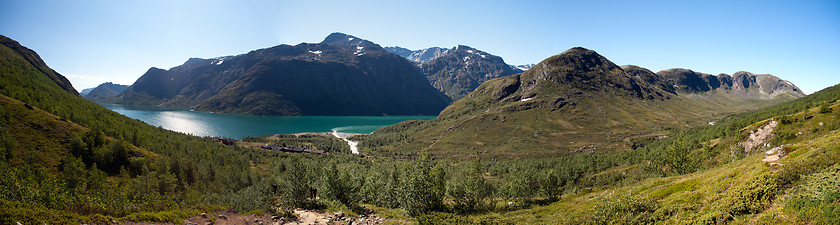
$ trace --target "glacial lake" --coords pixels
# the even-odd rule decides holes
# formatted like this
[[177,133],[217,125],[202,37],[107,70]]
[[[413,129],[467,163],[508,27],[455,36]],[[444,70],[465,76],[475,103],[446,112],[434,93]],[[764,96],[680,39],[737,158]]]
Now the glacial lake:
[[257,136],[279,134],[286,134],[306,132],[330,132],[334,131],[349,133],[371,133],[381,127],[407,120],[428,120],[433,119],[437,116],[265,116],[243,115],[221,114],[193,111],[186,109],[169,109],[152,106],[135,106],[99,103],[104,107],[131,118],[138,119],[154,126],[159,126],[169,130],[200,136],[214,136],[240,139],[247,136]]

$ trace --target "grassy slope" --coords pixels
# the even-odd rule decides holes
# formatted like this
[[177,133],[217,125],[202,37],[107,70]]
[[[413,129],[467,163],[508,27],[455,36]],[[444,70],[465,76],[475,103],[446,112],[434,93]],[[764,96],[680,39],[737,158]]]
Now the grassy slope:
[[[561,201],[545,206],[537,206],[521,210],[503,213],[490,213],[490,216],[500,216],[516,223],[539,224],[626,223],[654,222],[664,224],[700,223],[704,224],[728,221],[736,223],[836,223],[840,217],[833,210],[840,206],[840,198],[836,192],[840,186],[838,171],[840,166],[840,102],[832,100],[832,113],[819,113],[819,106],[785,116],[775,116],[776,121],[786,118],[791,122],[781,124],[775,131],[773,139],[769,141],[772,147],[785,143],[789,148],[789,154],[772,167],[769,163],[761,161],[765,156],[760,152],[710,169],[684,175],[646,179],[639,182],[611,188],[607,187],[590,193],[585,191],[565,195]],[[742,134],[703,142],[708,145],[724,143],[714,149],[735,149],[736,143],[744,139],[746,134],[769,120],[764,120],[741,129]],[[764,110],[753,114],[768,113]],[[788,108],[782,105],[774,109]]]
[[[24,222],[29,223],[62,223],[81,220],[88,221],[87,216],[101,215],[119,217],[160,211],[190,209],[204,205],[235,205],[239,199],[247,198],[232,193],[246,194],[242,190],[255,182],[249,159],[255,157],[205,139],[164,130],[121,115],[80,97],[72,89],[58,84],[62,77],[47,67],[36,53],[3,36],[3,43],[0,47],[0,98],[3,119],[0,128],[0,152],[3,156],[0,163],[2,208],[0,215],[2,223]],[[85,156],[71,154],[72,145],[86,132],[92,130],[104,133],[104,142],[96,146],[81,169],[73,172],[79,177],[69,177],[64,164]],[[122,148],[128,153],[127,161],[107,165],[116,150]],[[69,215],[69,221],[50,220],[52,214]],[[263,208],[262,202],[255,201],[244,204]],[[33,110],[25,109],[24,104],[35,106]],[[108,178],[100,181],[103,170]],[[91,162],[100,162],[95,169]],[[121,173],[121,169],[127,170],[127,174]],[[77,178],[82,182],[70,181]]]
[[60,160],[70,154],[66,151],[59,151],[55,149],[68,149],[67,143],[73,137],[81,134],[86,128],[55,116],[37,108],[27,109],[24,103],[0,94],[0,116],[2,116],[2,127],[4,150],[4,157],[11,165],[20,165],[25,163],[37,167],[44,167],[54,169],[58,167]]

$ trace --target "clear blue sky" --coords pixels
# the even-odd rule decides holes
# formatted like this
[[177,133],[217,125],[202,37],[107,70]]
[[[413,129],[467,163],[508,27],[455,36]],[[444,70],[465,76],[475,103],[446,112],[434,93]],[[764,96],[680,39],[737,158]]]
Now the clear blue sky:
[[320,42],[329,33],[339,31],[370,40],[383,46],[399,46],[415,49],[437,46],[450,47],[459,44],[468,45],[502,57],[510,64],[535,63],[575,46],[593,49],[619,65],[633,64],[657,71],[670,68],[687,68],[713,74],[747,71],[772,74],[793,82],[808,94],[840,82],[840,1],[485,1],[132,1],[68,1],[4,0],[0,3],[0,33],[16,40],[39,53],[49,66],[68,77],[79,91],[108,81],[130,85],[150,67],[170,68],[181,64],[191,57],[208,58],[246,53],[252,50],[283,44]]

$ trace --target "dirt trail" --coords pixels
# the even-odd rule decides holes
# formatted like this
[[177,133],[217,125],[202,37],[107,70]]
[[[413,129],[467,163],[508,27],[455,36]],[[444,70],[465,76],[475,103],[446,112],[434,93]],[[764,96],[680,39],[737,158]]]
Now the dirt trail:
[[[200,225],[228,224],[233,225],[299,225],[322,224],[336,224],[340,225],[347,224],[381,224],[384,220],[374,214],[370,215],[361,215],[358,217],[345,217],[343,213],[333,213],[316,210],[295,209],[293,211],[297,218],[286,218],[267,214],[259,216],[253,215],[241,215],[228,210],[202,214],[188,218],[181,223],[174,223],[177,224]],[[139,225],[162,224],[173,224],[171,223],[139,222],[125,221],[116,223],[116,224]]]
[[473,116],[469,118],[459,122],[460,123],[451,126],[445,131],[439,134],[439,137],[436,139],[434,139],[433,143],[428,146],[427,149],[432,149],[433,146],[440,140],[445,136],[456,128],[460,126],[466,122],[470,120],[474,119],[478,116]]

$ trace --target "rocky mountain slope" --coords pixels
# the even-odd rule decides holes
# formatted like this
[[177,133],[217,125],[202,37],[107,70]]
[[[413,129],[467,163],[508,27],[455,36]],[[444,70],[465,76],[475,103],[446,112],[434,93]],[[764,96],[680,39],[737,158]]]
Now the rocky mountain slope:
[[460,45],[451,49],[445,54],[428,61],[421,63],[420,66],[426,74],[426,77],[433,86],[447,95],[454,100],[457,100],[468,94],[484,82],[488,80],[522,72],[521,70],[512,67],[504,62],[503,58],[466,46]]
[[434,47],[414,51],[399,47],[386,47],[386,49],[407,59],[416,62],[422,69],[430,83],[436,88],[454,100],[458,100],[476,88],[482,83],[488,80],[513,74],[524,71],[516,67],[506,64],[502,58],[464,45],[459,45],[449,49]]
[[122,94],[113,99],[114,103],[190,107],[196,110],[212,112],[261,115],[435,115],[449,103],[449,99],[429,85],[420,69],[412,63],[397,55],[392,53],[369,41],[341,33],[333,33],[317,44],[303,43],[295,46],[283,45],[252,51],[246,54],[208,59],[192,58],[182,65],[169,70],[151,68]]
[[447,54],[450,49],[443,48],[437,47],[433,47],[417,50],[412,50],[404,48],[397,46],[393,47],[384,47],[388,51],[399,55],[409,60],[417,63],[421,63],[432,60]]
[[636,66],[619,67],[594,51],[582,48],[573,48],[558,55],[552,56],[525,72],[484,82],[473,92],[445,109],[437,119],[426,122],[407,122],[380,129],[359,145],[373,152],[402,152],[406,149],[426,149],[445,156],[470,157],[477,155],[484,157],[529,157],[626,150],[660,137],[670,135],[675,128],[701,126],[730,114],[752,110],[803,96],[802,92],[793,85],[770,75],[755,75],[740,71],[730,79],[728,75],[713,76],[682,70],[667,70],[656,74]]
[[98,101],[107,99],[112,98],[120,94],[130,86],[126,85],[114,84],[110,82],[105,83],[101,84],[95,88],[86,93],[82,93],[82,96],[87,99],[94,101]]

